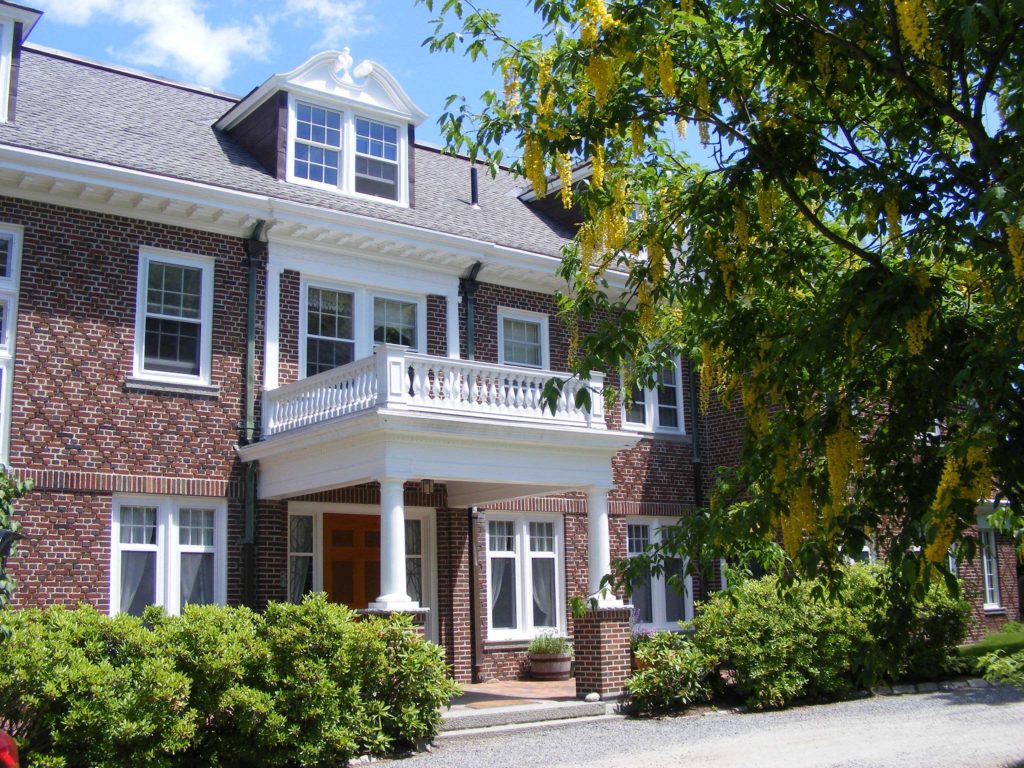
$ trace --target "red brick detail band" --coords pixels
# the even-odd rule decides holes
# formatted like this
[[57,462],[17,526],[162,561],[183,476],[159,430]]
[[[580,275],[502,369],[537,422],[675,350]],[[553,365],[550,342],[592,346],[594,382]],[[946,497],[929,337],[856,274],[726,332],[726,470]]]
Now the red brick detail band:
[[60,492],[79,491],[106,493],[125,493],[226,498],[238,496],[240,491],[238,483],[221,479],[210,479],[137,475],[16,467],[10,467],[11,474],[23,480],[32,480],[35,490]]
[[577,696],[582,697],[591,692],[598,692],[603,698],[620,696],[624,691],[624,683],[630,673],[631,661],[629,607],[617,608],[599,608],[574,619],[575,680]]

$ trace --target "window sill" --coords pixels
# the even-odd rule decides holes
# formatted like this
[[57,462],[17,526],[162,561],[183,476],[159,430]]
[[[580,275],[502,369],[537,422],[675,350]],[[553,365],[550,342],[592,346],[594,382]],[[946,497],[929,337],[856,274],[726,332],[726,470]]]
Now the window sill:
[[1007,615],[1007,608],[997,605],[986,605],[983,609],[985,615],[988,616]]
[[670,442],[674,442],[687,445],[692,444],[692,435],[685,433],[675,433],[667,431],[653,430],[633,425],[623,423],[620,429],[621,431],[632,433],[639,435],[641,439],[649,439]]
[[190,384],[144,379],[131,376],[125,379],[125,389],[129,391],[142,392],[152,392],[168,394],[215,398],[219,397],[220,391],[217,385]]
[[525,651],[530,643],[530,639],[511,640],[513,639],[498,639],[494,640],[484,640],[484,650],[489,651]]

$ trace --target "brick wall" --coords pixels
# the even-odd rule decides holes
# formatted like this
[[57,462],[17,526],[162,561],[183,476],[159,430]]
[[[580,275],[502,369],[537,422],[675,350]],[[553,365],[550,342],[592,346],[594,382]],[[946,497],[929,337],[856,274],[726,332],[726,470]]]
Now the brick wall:
[[[232,446],[240,439],[245,338],[247,265],[243,239],[27,201],[0,198],[0,221],[24,227],[11,417],[10,464],[14,473],[33,478],[37,489],[17,506],[26,539],[9,567],[20,585],[14,596],[18,604],[88,601],[105,610],[108,606],[112,496],[126,492],[238,498],[238,466]],[[215,259],[211,368],[212,394],[141,390],[126,383],[133,371],[138,258],[143,247],[203,255]],[[238,598],[237,548],[232,545],[228,553],[229,595]],[[241,507],[234,500],[229,506],[229,541],[237,540]]]
[[613,697],[623,694],[625,680],[631,672],[631,655],[629,617],[629,608],[617,609],[600,609],[592,611],[574,621],[576,690],[579,697],[591,692],[598,692],[604,697]]

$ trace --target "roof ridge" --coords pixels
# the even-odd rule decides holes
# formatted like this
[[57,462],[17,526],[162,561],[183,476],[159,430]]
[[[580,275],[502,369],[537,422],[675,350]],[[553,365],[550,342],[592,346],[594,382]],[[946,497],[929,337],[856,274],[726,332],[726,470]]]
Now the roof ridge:
[[203,86],[187,83],[147,72],[104,62],[35,43],[22,45],[22,49],[47,56],[129,77],[232,102],[238,102],[241,98],[236,95]]

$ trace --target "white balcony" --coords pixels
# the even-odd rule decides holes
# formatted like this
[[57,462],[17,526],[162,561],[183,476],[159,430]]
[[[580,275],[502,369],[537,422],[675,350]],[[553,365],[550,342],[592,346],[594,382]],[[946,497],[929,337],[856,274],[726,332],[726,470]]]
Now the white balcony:
[[[403,410],[493,420],[522,422],[545,426],[565,426],[604,430],[603,374],[596,374],[588,381],[581,381],[565,373],[519,368],[429,356],[410,352],[404,347],[383,344],[369,357],[266,392],[264,408],[264,435],[268,438],[296,429],[340,419],[373,409]],[[542,392],[546,382],[553,377],[566,381],[553,413],[542,405]],[[576,394],[582,389],[590,390],[590,409],[575,407]]]
[[[446,485],[448,504],[460,508],[501,500],[579,490],[606,489],[612,487],[612,456],[637,441],[637,435],[606,429],[601,375],[585,382],[551,371],[523,369],[412,353],[403,347],[382,345],[368,358],[265,392],[264,401],[263,440],[238,448],[242,461],[258,461],[260,498],[283,499],[339,487],[396,478],[406,480],[429,478]],[[552,376],[567,380],[553,413],[542,405],[543,387]],[[591,409],[575,407],[576,394],[585,386],[590,392]]]

